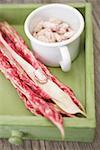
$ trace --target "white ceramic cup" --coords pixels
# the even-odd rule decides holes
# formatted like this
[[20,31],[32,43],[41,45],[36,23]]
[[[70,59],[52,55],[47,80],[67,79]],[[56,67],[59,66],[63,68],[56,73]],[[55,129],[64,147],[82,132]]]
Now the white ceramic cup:
[[[84,20],[82,16],[79,11],[72,7],[67,5],[61,4],[47,4],[49,5],[42,6],[31,12],[31,13],[27,18],[25,22],[24,28],[27,36],[30,40],[35,56],[45,64],[49,66],[55,66],[53,67],[61,66],[61,69],[64,71],[69,71],[71,67],[71,62],[75,59],[79,52],[80,35],[82,32],[84,28]],[[52,17],[55,18],[56,18],[68,23],[71,26],[75,33],[74,34],[71,38],[65,41],[54,43],[46,43],[38,40],[31,35],[33,34],[31,34],[35,26],[42,20],[47,20]]]

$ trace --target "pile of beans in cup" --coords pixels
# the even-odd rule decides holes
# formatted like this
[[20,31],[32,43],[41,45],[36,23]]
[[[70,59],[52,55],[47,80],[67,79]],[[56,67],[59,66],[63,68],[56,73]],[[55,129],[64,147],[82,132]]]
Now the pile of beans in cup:
[[60,42],[65,41],[69,39],[73,36],[74,32],[74,30],[65,22],[61,20],[54,18],[50,18],[49,20],[45,21],[41,20],[34,28],[32,33],[33,37],[43,42],[50,43]]

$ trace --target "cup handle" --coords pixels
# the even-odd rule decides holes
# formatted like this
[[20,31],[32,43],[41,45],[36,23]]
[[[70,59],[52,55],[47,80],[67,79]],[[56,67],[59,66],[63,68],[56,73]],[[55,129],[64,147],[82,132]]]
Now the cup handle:
[[62,46],[64,47],[60,47],[61,61],[59,63],[61,67],[61,69],[65,72],[69,71],[71,67],[71,59],[69,51],[67,46]]

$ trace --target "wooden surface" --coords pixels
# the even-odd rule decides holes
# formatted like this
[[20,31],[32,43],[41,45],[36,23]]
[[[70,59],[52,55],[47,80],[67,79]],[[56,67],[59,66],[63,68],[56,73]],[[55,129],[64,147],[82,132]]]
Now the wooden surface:
[[[100,66],[99,68],[100,62],[100,26],[100,0],[86,0],[87,1],[92,3],[93,9],[93,16],[94,34],[94,55],[95,61],[94,59],[95,71],[95,87],[96,105],[96,112],[97,122],[96,135],[95,139],[93,143],[88,143],[70,142],[56,142],[38,141],[29,141],[31,140],[24,141],[23,145],[19,146],[10,145],[8,141],[4,139],[5,140],[0,140],[0,150],[100,150],[100,115],[99,117],[100,111],[100,96],[99,91],[100,93],[100,86],[99,88],[100,82]],[[85,0],[0,0],[0,3],[49,3],[58,2],[62,3],[71,2],[84,2]]]

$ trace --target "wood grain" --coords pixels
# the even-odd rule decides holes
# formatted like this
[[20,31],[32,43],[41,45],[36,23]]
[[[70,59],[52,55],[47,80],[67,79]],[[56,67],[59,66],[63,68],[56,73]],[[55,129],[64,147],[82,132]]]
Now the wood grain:
[[[95,88],[96,106],[96,111],[97,123],[96,136],[94,142],[89,144],[88,143],[70,142],[57,142],[39,141],[28,141],[30,140],[24,141],[23,145],[19,146],[12,145],[6,140],[0,140],[0,150],[100,150],[100,118],[99,120],[100,116],[100,66],[99,68],[100,62],[100,7],[99,9],[100,4],[100,0],[87,0],[92,3],[93,9],[93,17],[94,35],[94,56],[95,74]],[[49,3],[58,2],[62,3],[71,2],[83,2],[86,0],[0,0],[0,3]]]

